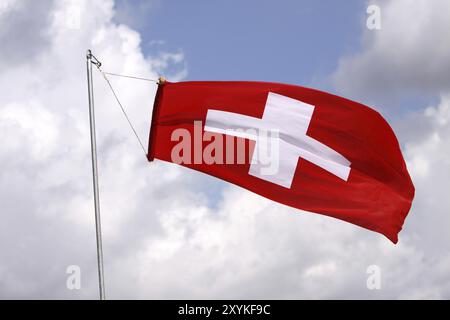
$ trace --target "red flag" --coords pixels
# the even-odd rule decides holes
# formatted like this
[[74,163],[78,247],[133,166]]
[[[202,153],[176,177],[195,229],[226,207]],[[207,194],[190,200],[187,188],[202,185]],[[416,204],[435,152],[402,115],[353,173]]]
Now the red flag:
[[395,244],[414,197],[414,187],[410,178],[395,135],[390,127],[380,114],[366,106],[337,96],[312,89],[285,84],[256,82],[186,82],[174,83],[166,82],[159,85],[154,105],[148,154],[149,162],[155,158],[179,164],[217,177],[245,188],[270,199],[289,206],[337,218],[383,234]]

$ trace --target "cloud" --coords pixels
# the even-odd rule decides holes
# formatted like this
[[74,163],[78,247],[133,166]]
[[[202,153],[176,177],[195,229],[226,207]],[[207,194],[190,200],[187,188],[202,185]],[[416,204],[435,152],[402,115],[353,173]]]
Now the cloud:
[[[448,240],[448,236],[444,226],[450,225],[450,202],[445,191],[450,188],[450,183],[447,178],[450,173],[450,157],[447,151],[450,150],[450,95],[446,95],[441,97],[439,105],[435,107],[429,107],[424,110],[420,121],[429,124],[430,129],[421,131],[421,138],[407,142],[405,148],[405,154],[408,160],[409,169],[413,172],[417,193],[421,196],[416,199],[414,206],[415,218],[412,222],[417,223],[408,227],[417,232],[421,231],[426,235],[417,246],[428,249],[440,244],[448,250],[449,248],[443,244]],[[413,126],[415,122],[408,121],[410,126]]]
[[[404,118],[401,126],[406,158],[417,189],[417,196],[398,245],[394,246],[382,236],[337,220],[303,212],[277,204],[242,189],[178,166],[157,161],[148,164],[103,79],[95,72],[95,96],[97,119],[101,202],[107,297],[113,298],[450,298],[448,217],[449,201],[446,196],[449,185],[445,178],[450,169],[447,152],[450,120],[448,96],[443,95],[439,104]],[[97,282],[84,51],[90,46],[107,71],[154,78],[172,62],[184,63],[181,52],[169,52],[160,56],[145,56],[140,47],[140,35],[128,26],[116,22],[113,1],[42,1],[47,8],[35,23],[35,32],[46,36],[34,38],[29,42],[14,27],[13,11],[25,16],[33,14],[31,1],[11,1],[0,9],[0,25],[9,27],[7,47],[0,53],[14,51],[29,52],[30,57],[1,65],[0,86],[5,89],[0,97],[0,160],[3,167],[0,173],[0,244],[0,298],[97,298]],[[146,141],[155,86],[146,82],[111,78],[112,83],[137,129],[139,135]],[[372,291],[366,288],[367,267],[374,264],[380,266],[382,274],[382,291]],[[66,267],[79,264],[82,274],[81,291],[66,289]],[[414,137],[410,129],[417,121],[424,123]]]
[[161,6],[161,1],[159,0],[136,1],[124,0],[116,0],[114,4],[115,8],[115,12],[114,21],[117,21],[119,23],[125,24],[135,29],[139,29],[145,26],[145,22],[150,18],[151,20],[153,12]]
[[[0,70],[4,68],[8,65],[19,63],[32,63],[38,56],[42,48],[49,44],[50,36],[47,32],[50,21],[46,13],[52,5],[52,1],[46,1],[42,3],[30,0],[26,1],[16,1],[8,0],[1,3],[0,8],[0,41],[2,44],[2,49],[0,53]],[[20,41],[14,38],[12,34],[20,35]],[[23,47],[23,43],[27,44],[26,48]]]
[[450,29],[450,21],[447,16],[450,9],[450,2],[443,0],[430,1],[422,0],[415,1],[407,0],[397,1],[374,1],[381,8],[381,30],[364,30],[361,50],[353,54],[342,57],[334,77],[334,81],[338,89],[344,94],[358,98],[375,99],[381,96],[394,96],[408,91],[417,95],[430,94],[449,91],[450,85],[450,39],[445,31]]
[[[9,61],[1,66],[0,83],[4,89],[0,101],[0,131],[3,137],[0,152],[2,167],[0,175],[1,203],[1,242],[4,246],[0,254],[0,298],[59,298],[96,297],[95,246],[91,190],[89,135],[87,105],[85,57],[86,50],[89,46],[109,71],[155,78],[157,74],[152,67],[152,58],[144,56],[140,48],[140,35],[128,27],[113,22],[114,13],[112,1],[42,1],[36,9],[33,1],[11,1],[1,8],[0,23],[9,32],[0,34],[7,41],[2,41],[1,61]],[[157,217],[150,214],[149,205],[153,198],[152,209],[157,210],[157,203],[163,205],[165,199],[159,199],[152,193],[146,200],[138,195],[148,196],[150,191],[176,180],[178,169],[164,170],[164,164],[148,164],[103,79],[95,72],[95,93],[103,217],[106,257],[119,256],[123,245],[136,244],[152,230],[158,231]],[[153,84],[111,79],[142,139],[147,142],[151,108],[156,88]],[[66,267],[72,264],[80,265],[83,275],[83,290],[76,292],[65,288]],[[136,227],[133,223],[142,223],[145,229]],[[21,21],[30,21],[31,25],[26,27]],[[131,233],[124,231],[129,226]]]

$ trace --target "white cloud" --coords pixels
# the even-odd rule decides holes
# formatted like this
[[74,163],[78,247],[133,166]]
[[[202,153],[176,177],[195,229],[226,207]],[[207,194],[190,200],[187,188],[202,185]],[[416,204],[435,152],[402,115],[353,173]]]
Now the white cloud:
[[[449,97],[443,96],[439,105],[418,113],[412,120],[427,123],[421,127],[420,139],[410,138],[409,130],[405,130],[406,156],[417,190],[414,208],[396,246],[378,234],[320,215],[304,213],[272,202],[237,187],[226,185],[187,169],[160,162],[147,163],[104,81],[95,73],[95,95],[97,119],[102,219],[103,224],[107,296],[117,298],[447,298],[450,294],[448,232],[450,205],[446,195],[450,165],[447,154],[450,131]],[[0,147],[0,159],[3,167],[0,173],[0,244],[0,298],[97,298],[97,288],[85,65],[85,50],[90,46],[108,71],[154,78],[169,61],[182,62],[183,56],[177,52],[158,57],[145,57],[141,50],[139,34],[125,25],[115,23],[113,1],[50,1],[45,4],[49,10],[33,23],[34,32],[46,36],[29,41],[18,36],[11,9],[24,21],[34,14],[32,1],[16,1],[1,9],[0,24],[12,30],[0,55],[16,50],[27,53],[8,64],[1,64],[0,86],[5,89],[0,97],[0,130],[3,141]],[[112,79],[113,83],[141,137],[146,138],[155,86],[126,79]],[[82,291],[66,290],[66,267],[73,264],[82,266]],[[382,273],[382,291],[369,291],[366,287],[367,265],[379,265]],[[211,188],[219,191],[212,207],[209,197]],[[408,128],[415,124],[408,118],[404,127]]]
[[[450,174],[450,136],[450,96],[441,96],[441,101],[437,107],[429,107],[424,110],[421,121],[428,122],[431,129],[421,132],[422,138],[416,142],[412,140],[406,143],[405,150],[405,154],[408,160],[408,164],[412,172],[418,196],[414,204],[415,219],[412,221],[418,224],[409,227],[417,232],[421,230],[426,236],[418,246],[426,248],[432,248],[435,246],[447,248],[448,238],[446,227],[450,225],[450,202],[446,191],[450,189],[450,182],[447,178]],[[409,122],[410,126],[414,125],[414,122]]]
[[[0,150],[2,169],[0,180],[2,211],[1,242],[5,247],[0,254],[2,265],[0,280],[0,297],[21,297],[42,298],[57,297],[96,297],[94,236],[92,207],[85,60],[86,49],[90,47],[109,71],[153,78],[158,77],[151,65],[153,58],[146,58],[141,51],[139,34],[126,26],[112,22],[114,14],[112,1],[54,1],[40,2],[38,7],[45,7],[46,11],[35,11],[34,1],[16,1],[2,7],[0,22],[9,32],[0,36],[4,38],[0,59],[10,63],[1,65],[0,83],[4,89],[0,98],[0,130],[3,140]],[[156,163],[149,166],[103,79],[95,72],[95,90],[103,217],[106,256],[114,260],[116,248],[120,257],[120,246],[138,242],[148,234],[144,229],[135,230],[136,223],[158,230],[157,217],[150,214],[148,208],[164,202],[154,195],[149,195],[148,185],[152,185],[152,190],[176,180],[176,168],[164,174],[164,164]],[[152,102],[156,87],[152,84],[111,79],[142,139],[147,141]],[[74,292],[65,289],[65,267],[75,263],[82,267],[84,291]],[[31,26],[17,24],[17,21],[31,21]],[[133,232],[124,236],[127,226]],[[33,35],[33,41],[28,41],[27,34]],[[17,52],[18,56],[9,56],[9,52]],[[159,180],[153,183],[156,172]],[[108,248],[114,248],[110,256]],[[46,35],[42,39],[35,35]]]
[[450,85],[450,38],[447,33],[450,28],[450,22],[448,15],[450,11],[450,2],[445,0],[428,1],[424,0],[408,0],[388,1],[383,0],[374,2],[381,8],[381,30],[371,30],[365,29],[363,39],[361,51],[344,57],[340,60],[339,67],[334,76],[334,80],[338,89],[346,95],[360,98],[369,99],[381,96],[395,95],[406,90],[410,93],[421,94],[432,94],[449,91]]

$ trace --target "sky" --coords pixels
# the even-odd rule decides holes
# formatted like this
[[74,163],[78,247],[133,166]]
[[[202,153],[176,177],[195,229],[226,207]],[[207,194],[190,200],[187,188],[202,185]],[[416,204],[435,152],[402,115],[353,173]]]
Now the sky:
[[[290,83],[322,89],[369,105],[382,113],[396,133],[416,189],[414,204],[395,245],[380,235],[341,221],[289,208],[222,181],[182,167],[158,161],[148,163],[105,82],[95,69],[94,77],[105,272],[107,298],[116,299],[410,299],[450,299],[450,178],[450,36],[450,3],[444,0],[314,1],[187,1],[65,0],[57,1],[5,0],[0,3],[0,130],[2,141],[0,148],[0,299],[96,299],[98,295],[86,83],[85,54],[89,47],[102,62],[105,71],[156,79],[161,73],[171,81],[194,80],[253,80]],[[111,82],[142,139],[146,144],[156,85],[148,82],[111,77]],[[368,30],[366,7],[375,3],[381,11],[381,30]],[[372,291],[367,287],[370,265],[380,270],[381,287]],[[79,267],[81,284],[79,289],[68,288],[69,266]]]

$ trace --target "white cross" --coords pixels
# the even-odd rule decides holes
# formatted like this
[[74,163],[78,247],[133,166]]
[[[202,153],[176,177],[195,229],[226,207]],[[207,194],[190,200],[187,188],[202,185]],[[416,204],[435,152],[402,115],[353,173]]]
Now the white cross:
[[307,135],[307,131],[314,111],[314,106],[282,95],[269,92],[262,119],[239,114],[211,109],[208,109],[204,130],[217,133],[247,138],[256,142],[253,158],[257,156],[259,148],[265,147],[258,145],[258,136],[255,132],[262,131],[269,132],[275,130],[279,132],[279,154],[274,156],[279,156],[279,169],[275,175],[261,175],[261,164],[253,160],[248,174],[290,189],[294,177],[299,157],[309,161],[342,179],[347,181],[351,169],[349,161],[336,151]]

